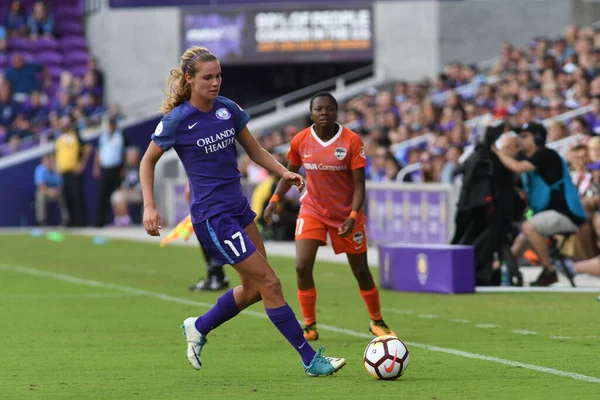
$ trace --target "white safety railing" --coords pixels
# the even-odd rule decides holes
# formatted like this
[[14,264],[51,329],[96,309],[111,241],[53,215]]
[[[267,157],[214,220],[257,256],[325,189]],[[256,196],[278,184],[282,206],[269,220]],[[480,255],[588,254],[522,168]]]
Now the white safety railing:
[[419,136],[396,143],[390,146],[390,149],[394,154],[403,149],[413,147],[417,147],[428,142],[435,135],[430,132]]
[[419,162],[411,164],[410,164],[401,169],[398,173],[396,179],[397,182],[404,182],[405,177],[410,174],[417,171],[421,170],[422,166],[423,165]]

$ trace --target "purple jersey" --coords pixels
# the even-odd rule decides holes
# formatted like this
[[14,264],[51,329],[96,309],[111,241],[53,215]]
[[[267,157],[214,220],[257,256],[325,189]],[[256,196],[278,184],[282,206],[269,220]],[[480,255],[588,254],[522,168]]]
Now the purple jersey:
[[173,147],[177,153],[189,178],[191,195],[190,210],[192,222],[196,224],[220,214],[236,215],[245,213],[247,201],[242,189],[237,161],[236,137],[245,127],[251,117],[232,100],[220,96],[214,101],[213,108],[208,112],[203,112],[195,108],[187,101],[174,109],[161,120],[152,136],[152,140],[165,151]]

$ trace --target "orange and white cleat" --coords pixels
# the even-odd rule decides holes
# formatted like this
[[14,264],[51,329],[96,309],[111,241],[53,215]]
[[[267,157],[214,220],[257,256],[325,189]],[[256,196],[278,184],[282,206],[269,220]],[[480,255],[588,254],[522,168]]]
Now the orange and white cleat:
[[382,319],[378,320],[371,320],[370,326],[369,328],[370,332],[376,336],[392,336],[397,337],[396,335],[387,325]]
[[303,328],[304,332],[304,338],[308,341],[314,341],[318,340],[319,336],[316,327],[316,322],[313,323]]

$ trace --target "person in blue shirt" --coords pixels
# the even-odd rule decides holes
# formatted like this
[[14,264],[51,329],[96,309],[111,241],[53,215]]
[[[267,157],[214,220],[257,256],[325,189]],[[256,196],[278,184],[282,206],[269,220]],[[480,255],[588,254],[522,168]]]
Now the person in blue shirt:
[[95,227],[103,227],[105,224],[106,213],[109,207],[112,194],[118,189],[122,181],[122,174],[125,158],[125,151],[128,144],[128,140],[121,130],[118,128],[116,120],[110,119],[108,125],[108,129],[101,134],[98,140],[98,147],[95,158],[93,172],[94,178],[99,180],[96,215]]
[[40,89],[40,82],[38,76],[43,68],[40,64],[34,63],[27,63],[21,53],[14,53],[11,60],[11,66],[6,69],[5,75],[6,79],[12,84],[13,93],[21,99],[15,98],[19,101],[24,101],[32,91]]
[[63,225],[68,224],[69,219],[69,215],[62,189],[62,178],[55,168],[55,159],[53,154],[49,154],[42,157],[41,163],[36,168],[34,172],[34,182],[36,186],[35,199],[36,221],[39,226],[45,226],[47,223],[47,207],[48,203],[55,202],[59,204],[61,214],[61,218]]
[[5,26],[0,25],[0,52],[5,52],[7,48],[7,38],[6,29],[3,27]]
[[23,6],[20,0],[12,0],[10,7],[6,16],[5,22],[5,26],[8,31],[10,37],[20,37],[25,35],[27,31],[27,27],[26,23],[25,14],[23,10]]
[[238,168],[236,141],[244,148],[251,160],[302,190],[305,183],[300,175],[290,172],[268,152],[260,146],[246,126],[250,118],[246,112],[233,101],[219,95],[222,78],[220,65],[217,59],[207,48],[191,47],[182,55],[179,68],[172,69],[168,83],[169,91],[162,107],[164,117],[157,126],[140,166],[140,179],[142,187],[144,207],[143,223],[147,233],[152,236],[160,236],[161,218],[154,201],[154,172],[156,164],[166,150],[174,147],[187,174],[191,191],[190,214],[196,236],[209,255],[224,264],[230,264],[239,273],[242,284],[226,292],[208,312],[201,316],[187,318],[182,325],[188,343],[187,356],[194,369],[202,368],[201,355],[208,333],[238,314],[244,309],[262,299],[267,316],[299,354],[306,374],[310,376],[332,375],[345,365],[345,359],[322,356],[324,346],[317,353],[305,340],[302,329],[293,311],[285,301],[280,281],[267,261],[265,248],[259,231],[254,221],[256,216],[243,192]]
[[38,1],[34,4],[33,13],[29,17],[27,23],[28,28],[31,39],[36,39],[41,36],[52,37],[53,32],[54,28],[54,20],[53,16],[49,15],[46,5],[43,1]]

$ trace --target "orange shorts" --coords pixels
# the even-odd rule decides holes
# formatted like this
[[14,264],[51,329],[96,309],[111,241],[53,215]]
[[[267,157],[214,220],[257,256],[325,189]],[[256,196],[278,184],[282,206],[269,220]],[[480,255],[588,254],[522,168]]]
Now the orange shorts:
[[327,225],[315,217],[310,215],[301,215],[297,218],[295,237],[296,240],[303,239],[312,239],[321,241],[321,245],[327,245],[327,236],[328,232],[335,254],[345,253],[358,254],[367,251],[366,229],[364,224],[356,223],[353,230],[348,236],[343,237],[338,234],[339,227]]

